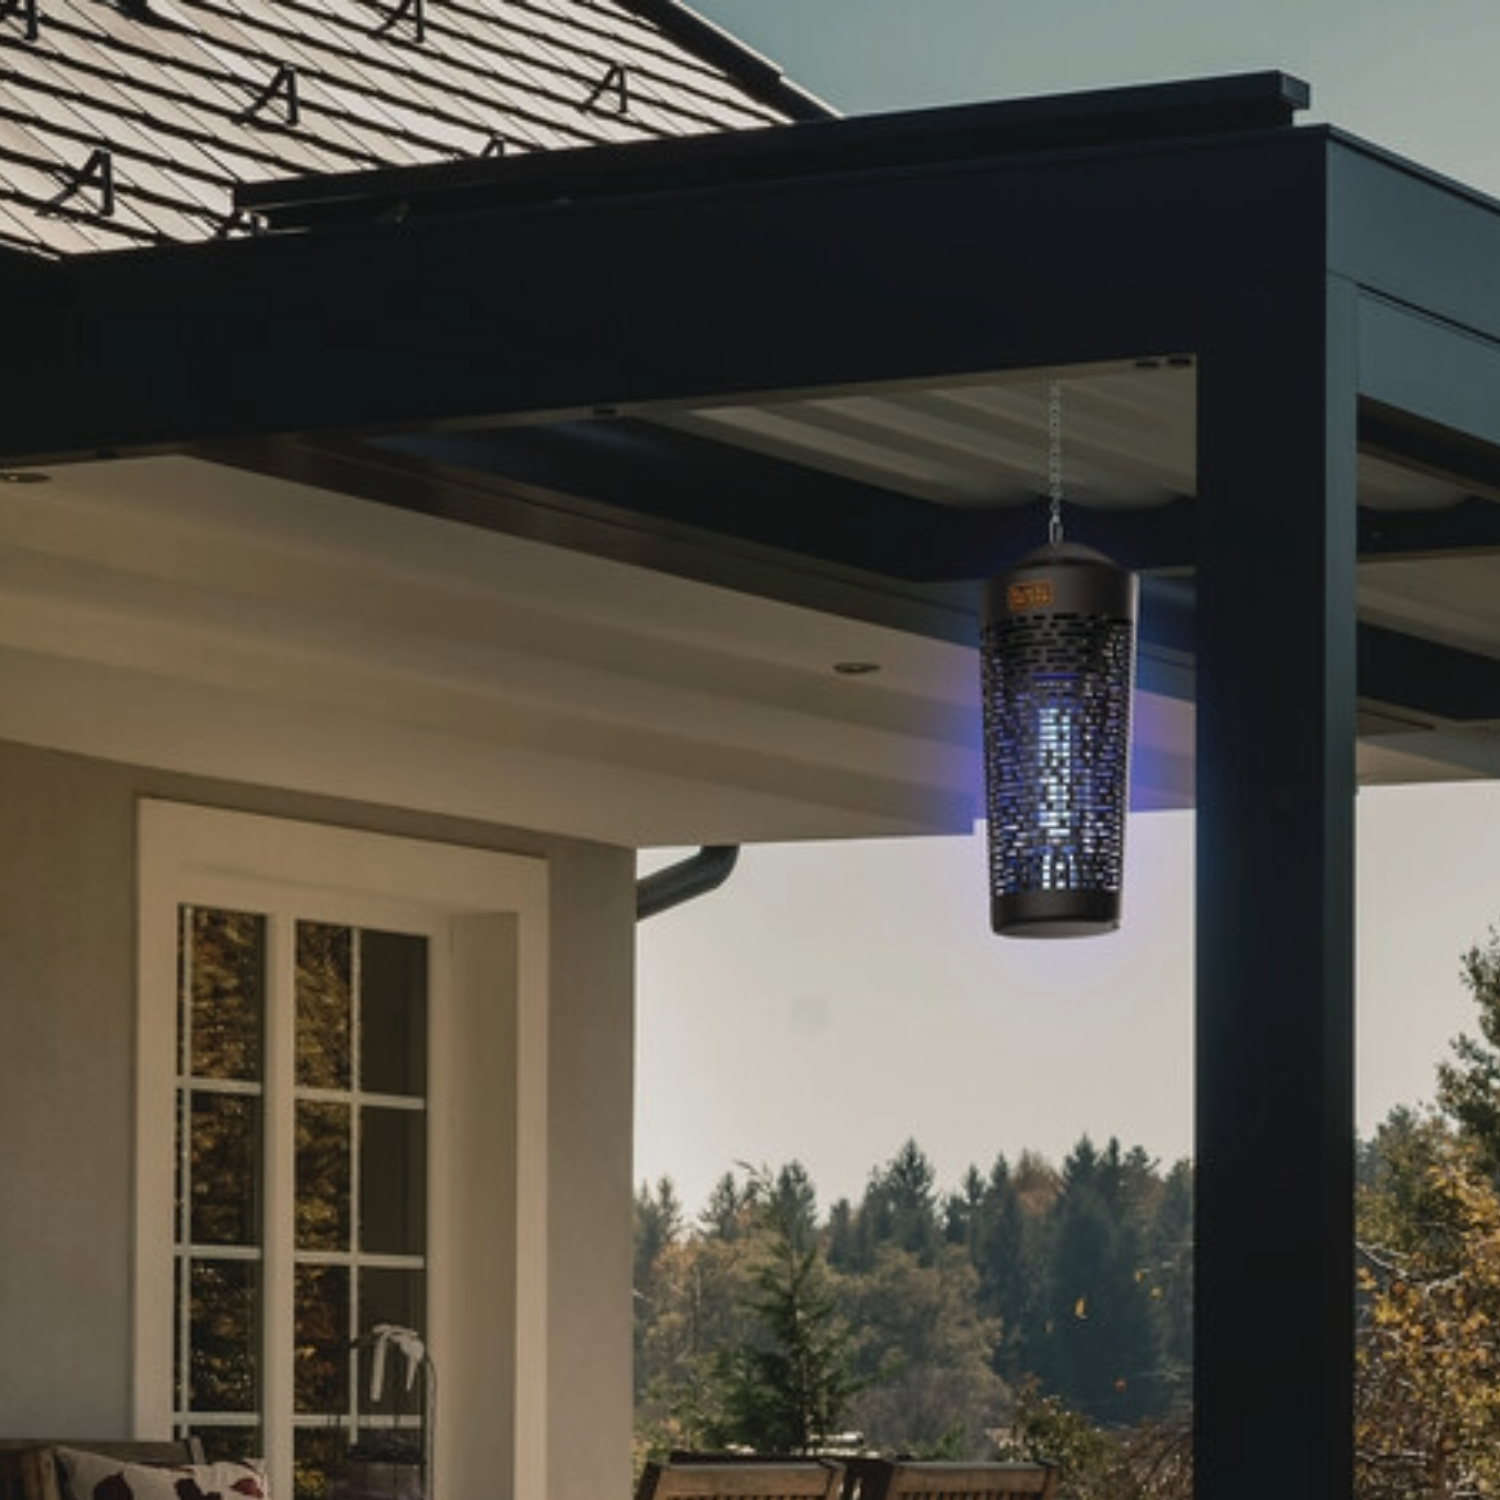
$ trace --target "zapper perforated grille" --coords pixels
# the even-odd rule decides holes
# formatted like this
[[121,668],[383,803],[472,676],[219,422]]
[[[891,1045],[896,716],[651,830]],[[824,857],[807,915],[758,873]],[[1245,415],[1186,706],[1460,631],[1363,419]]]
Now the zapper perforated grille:
[[[1102,613],[1082,608],[1057,609],[1036,600],[1075,603],[1093,581],[1075,574],[1057,590],[1028,576],[1021,584],[1001,579],[1002,596],[1022,603],[989,609],[981,640],[982,679],[992,907],[997,930],[1062,935],[1107,930],[1118,924],[1129,781],[1130,713],[1134,645],[1133,586],[1128,576],[1107,564]],[[1111,608],[1110,584],[1121,607]]]

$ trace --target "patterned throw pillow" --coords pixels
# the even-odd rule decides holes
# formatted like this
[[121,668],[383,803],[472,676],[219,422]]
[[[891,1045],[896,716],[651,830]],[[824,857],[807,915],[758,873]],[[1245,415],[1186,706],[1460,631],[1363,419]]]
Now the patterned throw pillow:
[[270,1500],[263,1469],[253,1462],[226,1462],[204,1465],[153,1466],[134,1464],[77,1449],[59,1447],[56,1452],[62,1466],[69,1500]]

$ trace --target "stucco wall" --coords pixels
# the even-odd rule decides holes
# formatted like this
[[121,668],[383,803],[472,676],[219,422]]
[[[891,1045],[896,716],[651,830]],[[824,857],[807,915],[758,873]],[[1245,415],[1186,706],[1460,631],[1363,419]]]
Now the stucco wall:
[[117,773],[83,762],[0,746],[0,1149],[3,1153],[0,1205],[0,1410],[9,1435],[124,1431],[128,1422],[134,1026],[133,803],[129,782]]
[[552,999],[549,1044],[550,1131],[548,1183],[549,1489],[556,1500],[628,1490],[630,1411],[631,1120],[633,1025],[633,856],[627,851],[461,822],[186,778],[0,742],[0,1435],[121,1435],[130,1431],[136,912],[136,806],[147,795],[547,858],[550,874]]
[[[549,1333],[550,1500],[599,1500],[600,1495],[628,1496],[631,1408],[633,1200],[629,1188],[632,1170],[634,1035],[630,1000],[634,963],[634,864],[629,881],[606,884],[579,867],[594,862],[589,853],[570,848],[557,854],[553,890],[554,996],[550,1090],[550,1208],[551,1230]],[[596,1414],[617,1410],[620,1372],[626,1374],[624,1437],[627,1450],[619,1481],[601,1491]],[[590,1186],[605,1179],[614,1186],[607,1195]]]

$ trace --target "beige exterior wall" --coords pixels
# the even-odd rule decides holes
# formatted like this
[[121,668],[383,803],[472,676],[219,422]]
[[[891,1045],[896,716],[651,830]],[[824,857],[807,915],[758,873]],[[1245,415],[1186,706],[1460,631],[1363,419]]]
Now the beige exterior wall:
[[549,862],[550,946],[546,1402],[549,1500],[628,1492],[630,1417],[631,1132],[633,1045],[634,859],[624,850],[454,820],[190,778],[0,742],[0,1373],[0,1436],[106,1436],[130,1433],[136,1014],[136,838],[138,801],[154,797],[527,855]]

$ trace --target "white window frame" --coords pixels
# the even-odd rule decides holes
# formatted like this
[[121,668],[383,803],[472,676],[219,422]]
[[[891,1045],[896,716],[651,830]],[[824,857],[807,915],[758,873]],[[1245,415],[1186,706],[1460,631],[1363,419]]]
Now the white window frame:
[[[173,1236],[178,910],[185,903],[424,934],[431,960],[428,1108],[428,1341],[441,1391],[435,1432],[434,1475],[437,1495],[490,1494],[500,1499],[546,1494],[547,1068],[548,925],[546,864],[533,858],[146,799],[139,808],[139,951],[133,1425],[139,1436],[161,1436],[172,1420]],[[271,1427],[266,1455],[273,1494],[291,1494],[291,1430]],[[290,1348],[263,1371],[264,1405],[291,1410]],[[292,1161],[269,1163],[271,1189],[289,1202]],[[291,955],[272,953],[270,963],[290,963]]]

